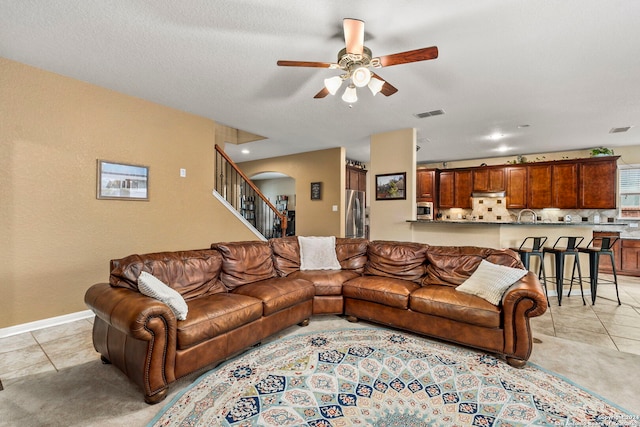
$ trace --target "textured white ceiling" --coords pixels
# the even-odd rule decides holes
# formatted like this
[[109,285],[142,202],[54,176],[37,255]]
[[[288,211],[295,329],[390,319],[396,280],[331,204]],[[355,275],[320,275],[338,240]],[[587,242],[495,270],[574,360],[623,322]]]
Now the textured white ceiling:
[[[0,0],[0,56],[210,118],[220,123],[267,137],[264,141],[226,147],[233,160],[242,161],[340,146],[347,147],[347,157],[367,162],[370,134],[411,127],[418,128],[418,161],[443,161],[588,148],[603,145],[613,147],[640,144],[640,129],[634,126],[628,133],[608,134],[609,128],[640,125],[640,1],[634,0],[418,0],[318,1],[284,0]],[[360,100],[350,108],[337,96],[313,100],[325,78],[340,73],[327,69],[276,67],[277,59],[332,62],[344,44],[341,27],[343,17],[364,19],[366,34],[365,45],[377,56],[437,45],[440,53],[439,59],[384,68],[376,72],[400,90],[393,97],[373,96],[366,90],[359,90]],[[447,114],[418,120],[414,114],[443,108]],[[498,142],[487,139],[493,131],[506,136]],[[502,144],[511,148],[504,155],[495,149]],[[240,154],[241,148],[250,148],[251,155]]]

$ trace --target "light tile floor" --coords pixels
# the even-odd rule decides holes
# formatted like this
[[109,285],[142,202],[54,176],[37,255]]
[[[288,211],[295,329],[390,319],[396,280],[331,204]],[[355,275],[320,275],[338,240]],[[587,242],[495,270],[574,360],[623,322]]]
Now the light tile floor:
[[[618,306],[615,297],[615,289],[613,285],[605,284],[599,286],[596,304],[591,306],[590,296],[586,296],[587,305],[583,305],[578,289],[573,291],[571,297],[563,296],[563,306],[558,306],[557,297],[550,297],[551,306],[543,316],[531,319],[535,338],[542,339],[547,335],[640,355],[640,278],[619,276],[619,286],[622,305]],[[6,387],[14,380],[20,377],[48,371],[54,371],[95,360],[99,357],[92,345],[91,332],[93,319],[85,319],[69,323],[0,339],[0,382]]]

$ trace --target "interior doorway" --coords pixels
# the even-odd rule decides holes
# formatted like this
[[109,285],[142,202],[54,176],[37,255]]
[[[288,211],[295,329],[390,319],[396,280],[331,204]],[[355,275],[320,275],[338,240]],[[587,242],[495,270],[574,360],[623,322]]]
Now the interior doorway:
[[277,172],[263,172],[250,177],[250,178],[259,189],[278,210],[287,215],[287,225],[286,236],[293,236],[296,234],[295,227],[296,188],[295,185],[295,179],[285,174]]

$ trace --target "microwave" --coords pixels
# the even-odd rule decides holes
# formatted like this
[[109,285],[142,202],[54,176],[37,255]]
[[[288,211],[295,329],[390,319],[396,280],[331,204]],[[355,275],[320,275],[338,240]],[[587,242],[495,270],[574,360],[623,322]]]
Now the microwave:
[[416,218],[419,220],[434,220],[433,202],[417,202],[416,207],[417,205],[417,214]]

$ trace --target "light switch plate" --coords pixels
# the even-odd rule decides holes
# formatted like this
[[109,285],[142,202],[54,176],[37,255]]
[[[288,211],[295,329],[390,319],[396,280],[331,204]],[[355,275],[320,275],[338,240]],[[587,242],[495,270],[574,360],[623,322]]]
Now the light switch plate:
[[338,207],[337,205],[333,205],[332,207],[332,211],[336,212],[338,211]]
[[186,169],[182,168],[180,170],[180,177],[186,177]]

